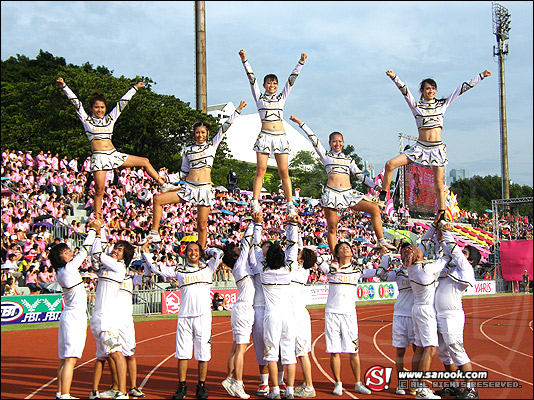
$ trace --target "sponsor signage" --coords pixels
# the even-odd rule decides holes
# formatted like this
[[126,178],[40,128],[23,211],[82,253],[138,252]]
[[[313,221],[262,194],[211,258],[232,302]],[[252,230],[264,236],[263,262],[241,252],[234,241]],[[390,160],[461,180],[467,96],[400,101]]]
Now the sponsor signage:
[[62,294],[52,294],[50,295],[11,296],[2,297],[1,304],[1,321],[2,325],[9,324],[22,324],[44,322],[50,322],[59,321],[62,308]]
[[[180,290],[175,290],[173,291],[166,291],[162,292],[162,314],[178,314],[180,308],[181,298],[181,294]],[[213,290],[213,288],[210,292],[210,307],[215,293],[219,293],[225,297],[227,301],[227,308],[230,310],[235,304],[237,299],[238,291],[237,289],[219,289]]]

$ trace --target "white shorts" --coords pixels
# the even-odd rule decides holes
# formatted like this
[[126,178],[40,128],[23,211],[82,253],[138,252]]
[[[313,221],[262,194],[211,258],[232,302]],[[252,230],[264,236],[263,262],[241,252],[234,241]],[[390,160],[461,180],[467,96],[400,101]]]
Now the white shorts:
[[264,343],[263,339],[264,329],[264,319],[265,307],[254,307],[254,322],[252,328],[252,338],[256,355],[257,363],[263,366],[268,364],[264,359]]
[[334,188],[327,185],[321,197],[320,202],[322,207],[330,208],[338,210],[349,208],[357,204],[364,199],[364,195],[361,193],[351,188],[344,189]]
[[215,198],[212,190],[212,186],[210,182],[195,182],[185,181],[185,183],[175,192],[180,198],[186,202],[191,203],[198,206],[203,206],[210,207],[214,204]]
[[285,131],[274,131],[266,130],[262,129],[259,134],[253,147],[254,151],[259,153],[276,154],[288,154],[290,151],[289,143]]
[[412,317],[414,328],[415,340],[414,342],[416,346],[421,347],[430,347],[428,346],[438,347],[437,323],[435,311],[433,305],[424,305],[422,306],[414,305],[412,309]]
[[129,357],[135,354],[136,348],[135,329],[133,319],[134,318],[130,317],[125,320],[120,326],[118,331],[119,335],[121,341],[122,353],[125,357]]
[[233,340],[237,344],[249,344],[253,326],[254,322],[254,309],[251,304],[244,302],[237,302],[233,307],[231,311],[231,324],[233,335]]
[[91,327],[92,332],[96,342],[96,359],[103,360],[109,357],[111,353],[119,351],[122,352],[121,340],[118,332],[109,331],[105,331],[95,332],[94,328]]
[[463,310],[450,310],[437,315],[438,338],[438,348],[437,352],[440,360],[443,364],[448,365],[454,364],[459,367],[468,363],[471,361],[468,356],[464,347],[463,340],[463,333],[465,321],[465,315]]
[[195,317],[181,317],[177,319],[176,348],[175,358],[179,359],[191,359],[194,351],[194,358],[198,361],[209,361],[211,358],[211,328],[212,318],[211,313]]
[[300,307],[294,310],[295,325],[296,335],[295,353],[296,357],[307,356],[311,351],[311,322],[310,315],[308,311],[305,307]]
[[415,339],[413,321],[411,316],[402,316],[393,314],[392,337],[392,346],[396,348],[406,348],[415,343]]
[[95,151],[92,155],[90,161],[90,167],[89,171],[91,172],[103,170],[110,170],[121,167],[128,157],[128,154],[123,153],[119,152],[115,149],[111,150],[105,151]]
[[295,332],[293,315],[285,315],[282,313],[266,313],[264,317],[264,360],[268,362],[281,360],[281,365],[293,364],[297,364],[295,353]]
[[85,345],[87,333],[87,315],[85,311],[82,315],[78,310],[68,310],[62,312],[59,320],[58,339],[58,354],[60,359],[71,358],[81,358]]
[[442,142],[428,142],[417,140],[415,144],[403,152],[412,162],[428,166],[445,166],[448,162],[446,151],[446,145]]
[[359,343],[357,319],[356,315],[337,314],[335,313],[325,312],[325,330],[326,352],[329,353],[359,353]]

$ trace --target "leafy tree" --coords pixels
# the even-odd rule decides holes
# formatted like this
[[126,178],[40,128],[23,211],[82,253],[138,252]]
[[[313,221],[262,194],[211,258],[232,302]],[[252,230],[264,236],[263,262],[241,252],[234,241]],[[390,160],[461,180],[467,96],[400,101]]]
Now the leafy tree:
[[325,169],[322,163],[314,152],[301,150],[292,158],[289,167],[293,188],[301,188],[300,195],[304,197],[320,198],[324,186],[327,182],[327,177]]

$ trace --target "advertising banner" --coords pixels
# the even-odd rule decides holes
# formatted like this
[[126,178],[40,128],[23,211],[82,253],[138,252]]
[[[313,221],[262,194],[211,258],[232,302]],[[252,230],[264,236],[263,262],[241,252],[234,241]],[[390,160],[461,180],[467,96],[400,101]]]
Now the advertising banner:
[[[179,310],[180,306],[181,298],[181,294],[180,290],[176,290],[172,291],[166,291],[162,292],[162,314],[177,314]],[[227,309],[231,310],[235,304],[237,299],[238,291],[237,289],[219,289],[213,290],[213,288],[210,292],[210,307],[215,293],[219,293],[226,298],[227,302]]]
[[47,295],[13,296],[6,296],[1,298],[1,321],[2,325],[9,324],[22,324],[44,322],[50,322],[59,321],[62,308],[62,294],[49,294]]

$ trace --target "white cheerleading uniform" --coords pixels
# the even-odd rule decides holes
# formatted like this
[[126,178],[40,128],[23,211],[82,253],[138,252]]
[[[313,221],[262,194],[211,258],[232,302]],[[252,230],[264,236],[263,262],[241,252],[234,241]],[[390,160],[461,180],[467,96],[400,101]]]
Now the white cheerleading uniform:
[[323,273],[327,274],[329,285],[329,289],[325,311],[325,331],[326,353],[359,353],[359,342],[357,316],[355,303],[357,299],[357,288],[358,282],[361,277],[367,278],[374,277],[376,273],[376,269],[365,269],[360,266],[351,263],[341,266],[334,262],[331,255],[319,256],[316,264]]
[[[299,127],[305,132],[322,162],[328,175],[333,173],[350,175],[352,173],[363,183],[372,188],[376,188],[377,185],[367,176],[363,174],[353,159],[341,152],[326,151],[312,130],[303,122]],[[366,198],[363,194],[351,188],[336,188],[326,185],[321,198],[321,206],[338,210],[349,208],[357,204]]]
[[196,182],[187,180],[187,176],[191,170],[197,170],[205,168],[212,168],[217,149],[225,134],[232,124],[235,119],[241,114],[236,110],[223,124],[216,135],[211,139],[202,144],[195,144],[187,147],[184,151],[182,157],[182,162],[180,174],[181,178],[185,179],[185,184],[175,192],[181,199],[194,205],[210,207],[214,204],[214,196],[211,182]]
[[100,238],[96,238],[93,247],[92,254],[98,254],[97,257],[102,265],[98,273],[98,281],[96,289],[94,311],[90,321],[90,326],[97,345],[96,357],[101,360],[106,358],[112,353],[116,351],[122,351],[122,348],[119,336],[119,321],[117,316],[120,311],[118,307],[119,303],[117,299],[119,290],[126,274],[126,267],[124,261],[115,259],[106,254],[102,253]]
[[465,321],[465,316],[462,305],[462,298],[467,288],[474,285],[476,281],[473,268],[454,239],[450,232],[443,231],[443,236],[444,240],[441,244],[445,254],[452,259],[451,264],[455,264],[449,269],[444,269],[439,278],[439,284],[436,290],[434,304],[437,316],[438,338],[438,357],[444,364],[449,365],[454,364],[459,367],[470,362],[463,343],[463,333]]
[[257,257],[257,262],[262,265],[260,274],[265,300],[264,331],[264,360],[268,362],[281,360],[282,365],[296,364],[295,349],[295,324],[291,302],[291,272],[297,262],[298,252],[298,225],[288,221],[286,228],[287,242],[285,252],[285,265],[278,269],[270,269],[267,265],[262,253]]
[[58,336],[58,354],[60,359],[71,358],[81,358],[85,346],[87,331],[87,294],[79,270],[79,268],[87,257],[91,247],[95,239],[96,233],[95,229],[90,229],[78,253],[72,260],[63,267],[57,269],[56,280],[63,289],[63,300],[64,304],[59,321]]
[[121,284],[117,297],[119,311],[117,316],[120,320],[119,325],[119,336],[121,341],[122,353],[125,357],[129,357],[135,354],[136,349],[135,328],[133,318],[133,304],[132,300],[133,294],[133,287],[142,284],[142,275],[126,275],[125,278]]
[[252,339],[253,341],[257,364],[263,366],[268,364],[264,359],[264,346],[263,337],[264,329],[263,325],[265,312],[265,299],[262,286],[260,273],[262,266],[257,260],[262,252],[260,246],[261,242],[262,226],[261,224],[255,224],[253,236],[253,247],[250,252],[249,264],[252,268],[252,277],[255,291],[254,292],[253,306],[254,312],[254,322],[252,328]]
[[[471,81],[463,83],[457,88],[445,99],[434,99],[429,102],[422,100],[417,102],[406,85],[401,81],[397,75],[391,78],[403,95],[414,116],[416,121],[417,129],[443,128],[443,123],[444,113],[453,101],[480,82],[484,79],[483,74],[477,74]],[[446,147],[444,143],[440,142],[426,142],[419,140],[403,153],[413,162],[424,165],[433,166],[445,166],[448,161],[446,154]]]
[[[270,95],[261,93],[255,76],[248,61],[246,59],[243,63],[244,68],[250,83],[253,97],[256,103],[261,122],[283,122],[283,111],[285,103],[290,93],[295,81],[299,74],[303,64],[299,61],[292,72],[281,93]],[[252,150],[260,153],[277,154],[286,154],[290,152],[290,148],[285,131],[271,131],[262,129],[259,134]]]
[[[111,112],[100,118],[87,115],[81,102],[68,86],[64,85],[62,89],[76,109],[76,112],[85,130],[86,135],[90,142],[94,140],[111,140],[114,126],[118,118],[133,96],[137,92],[137,88],[133,87],[119,100]],[[114,149],[107,151],[95,151],[91,157],[90,172],[101,170],[109,170],[120,167],[124,163],[128,156],[127,154],[119,152]]]
[[387,282],[395,281],[397,283],[398,295],[394,307],[392,331],[392,346],[398,348],[405,348],[415,343],[415,339],[412,316],[412,310],[414,302],[413,294],[408,276],[403,268],[399,268],[391,271],[387,275]]
[[238,291],[237,300],[231,311],[231,325],[233,333],[233,340],[237,344],[249,344],[254,320],[254,311],[253,304],[255,293],[255,289],[252,275],[253,271],[248,261],[249,255],[253,240],[254,223],[250,223],[247,228],[241,241],[240,248],[241,252],[232,270]]
[[295,322],[295,331],[296,335],[295,348],[296,357],[307,356],[310,351],[311,353],[311,342],[312,338],[311,333],[311,321],[309,312],[306,307],[307,303],[306,291],[305,289],[309,276],[309,270],[304,268],[298,262],[294,264],[295,268],[291,271],[291,285],[292,303]]
[[209,361],[211,357],[211,324],[212,320],[210,294],[213,274],[222,262],[223,252],[216,248],[207,248],[204,253],[210,258],[207,264],[201,262],[199,266],[178,264],[177,266],[163,267],[154,263],[152,254],[143,252],[143,258],[145,262],[145,275],[153,273],[169,278],[176,278],[181,292],[181,299],[180,308],[177,316],[176,349],[175,357],[180,360],[191,359],[194,351],[194,358],[198,361]]

